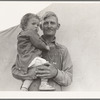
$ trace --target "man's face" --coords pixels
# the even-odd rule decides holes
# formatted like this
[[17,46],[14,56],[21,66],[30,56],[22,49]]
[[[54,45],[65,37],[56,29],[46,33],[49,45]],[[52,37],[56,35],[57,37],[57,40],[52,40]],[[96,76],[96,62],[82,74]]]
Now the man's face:
[[52,16],[49,17],[44,20],[42,28],[44,35],[53,36],[55,35],[56,31],[58,28],[58,22],[56,17]]

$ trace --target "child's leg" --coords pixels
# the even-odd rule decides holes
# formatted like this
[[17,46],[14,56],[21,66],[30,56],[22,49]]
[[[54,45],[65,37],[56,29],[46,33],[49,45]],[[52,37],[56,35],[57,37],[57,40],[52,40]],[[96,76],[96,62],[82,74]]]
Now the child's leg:
[[41,78],[41,84],[47,84],[48,83],[48,79]]
[[[37,66],[48,63],[50,63],[44,59],[40,57],[37,57],[33,59],[33,60],[28,67],[31,67],[33,65],[36,67]],[[40,90],[55,90],[55,88],[54,88],[48,84],[48,79],[42,79],[44,78],[41,79],[41,83],[39,89]]]
[[47,62],[46,60],[40,57],[35,57],[29,65],[28,67],[31,67],[32,65],[36,66],[41,65]]
[[28,91],[29,86],[30,86],[33,81],[34,80],[25,80],[22,85],[21,88],[22,91]]
[[[36,59],[35,57],[29,65],[28,68],[33,67],[32,65],[34,65],[34,67],[35,67],[42,64],[40,61],[39,63],[40,59],[44,60],[41,62],[45,61],[43,62],[46,62],[46,60],[39,57],[36,57]],[[25,80],[22,85],[21,88],[22,91],[28,91],[28,89],[31,84],[33,80]]]
[[[36,57],[36,59],[35,57],[29,65],[28,68],[33,67],[32,65],[34,65],[34,67],[35,67],[42,64],[46,63],[46,60],[40,57]],[[21,90],[26,91],[27,91],[33,80],[25,80],[22,85]]]
[[48,79],[42,78],[41,79],[41,83],[39,89],[39,90],[44,91],[54,91],[56,89],[50,85],[49,86]]
[[[28,89],[31,84],[33,80],[25,80],[22,85],[20,90],[24,91],[28,91]],[[33,58],[33,61],[29,64],[28,68],[33,67],[32,65],[35,63]]]

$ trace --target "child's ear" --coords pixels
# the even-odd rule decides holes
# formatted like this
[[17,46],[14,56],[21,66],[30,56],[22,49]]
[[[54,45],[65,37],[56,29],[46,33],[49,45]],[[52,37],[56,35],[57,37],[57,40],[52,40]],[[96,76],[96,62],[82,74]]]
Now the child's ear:
[[57,31],[60,27],[60,24],[58,22],[57,29]]
[[42,31],[43,27],[42,29],[42,24],[40,24],[40,28]]

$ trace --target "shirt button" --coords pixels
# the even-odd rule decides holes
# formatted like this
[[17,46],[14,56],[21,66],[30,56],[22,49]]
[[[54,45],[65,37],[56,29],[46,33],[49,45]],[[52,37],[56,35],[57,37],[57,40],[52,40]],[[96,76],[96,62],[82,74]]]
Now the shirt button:
[[53,64],[56,64],[56,62],[53,62]]
[[18,68],[18,70],[21,70],[21,68]]

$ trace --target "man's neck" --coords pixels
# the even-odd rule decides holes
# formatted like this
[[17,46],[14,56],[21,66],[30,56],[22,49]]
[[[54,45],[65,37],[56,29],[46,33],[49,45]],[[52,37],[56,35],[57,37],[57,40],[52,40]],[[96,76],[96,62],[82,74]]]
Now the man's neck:
[[45,41],[48,43],[50,43],[54,41],[55,37],[56,36],[48,36],[44,35]]

